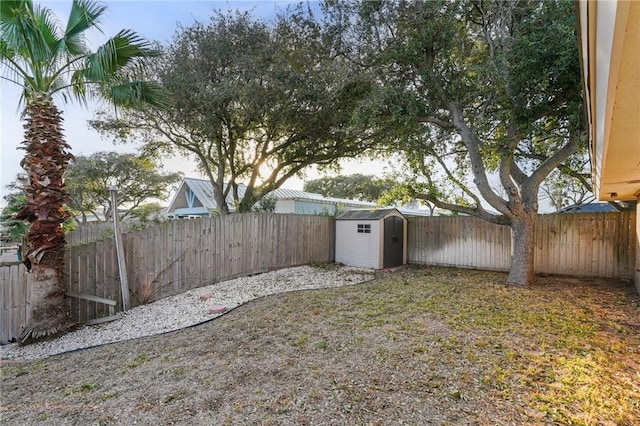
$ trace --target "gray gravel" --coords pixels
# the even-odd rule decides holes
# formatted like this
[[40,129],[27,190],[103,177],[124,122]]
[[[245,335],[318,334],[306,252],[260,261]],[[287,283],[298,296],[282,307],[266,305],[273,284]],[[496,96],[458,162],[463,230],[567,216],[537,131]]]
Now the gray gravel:
[[[274,271],[249,277],[243,277],[191,290],[175,296],[165,298],[149,304],[136,307],[122,314],[120,319],[107,323],[83,327],[53,340],[22,346],[15,344],[0,346],[0,358],[28,360],[39,359],[74,350],[115,342],[159,334],[180,329],[209,320],[222,314],[209,314],[209,308],[222,305],[229,310],[249,301],[263,296],[295,290],[327,288],[356,284],[370,280],[375,276],[372,270],[344,267],[326,269],[306,266]],[[212,297],[205,301],[200,299],[208,294]]]

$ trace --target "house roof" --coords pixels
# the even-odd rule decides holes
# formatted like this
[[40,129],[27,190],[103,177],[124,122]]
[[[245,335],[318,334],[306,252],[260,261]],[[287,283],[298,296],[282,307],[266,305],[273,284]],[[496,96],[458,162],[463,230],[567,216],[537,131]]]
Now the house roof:
[[270,195],[278,199],[286,199],[303,200],[316,201],[337,204],[342,204],[354,206],[369,207],[375,207],[376,203],[364,201],[330,197],[325,197],[318,193],[314,193],[297,190],[282,188],[278,188],[270,193]]
[[[174,194],[169,204],[168,212],[171,212],[175,209],[174,205],[177,199],[183,191],[185,187],[189,188],[200,202],[205,209],[210,210],[214,210],[218,207],[213,196],[213,187],[209,181],[207,180],[191,178],[184,178],[177,190]],[[226,198],[227,203],[231,211],[235,210],[233,195],[230,191]],[[243,196],[246,188],[244,185],[239,185],[238,190],[241,198]]]
[[[353,207],[376,207],[375,203],[356,200],[344,199],[339,198],[325,197],[320,194],[291,189],[279,188],[268,194],[278,199],[306,200],[330,204],[342,204]],[[206,210],[215,210],[217,207],[213,195],[213,188],[209,180],[190,178],[184,178],[178,189],[171,200],[168,211],[170,212],[174,210],[174,204],[178,196],[182,193],[185,186],[191,190]],[[226,200],[231,212],[235,210],[233,195],[230,190]],[[244,195],[247,186],[243,184],[238,184],[238,193],[241,199]]]
[[393,211],[403,216],[397,209],[393,208],[379,208],[377,209],[356,209],[347,211],[338,216],[336,220],[379,220],[383,218]]
[[570,206],[564,208],[559,211],[562,213],[590,213],[613,212],[618,211],[611,204],[607,203],[588,203],[586,204],[582,204]]

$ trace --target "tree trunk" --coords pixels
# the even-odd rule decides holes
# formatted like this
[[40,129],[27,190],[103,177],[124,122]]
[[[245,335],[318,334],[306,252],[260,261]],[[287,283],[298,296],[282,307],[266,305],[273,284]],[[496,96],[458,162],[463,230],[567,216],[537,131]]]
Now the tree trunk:
[[230,213],[229,208],[223,193],[217,194],[219,193],[214,191],[214,200],[216,201],[217,209],[220,213],[226,215]]
[[510,270],[507,280],[507,284],[526,285],[530,285],[535,284],[534,263],[535,235],[535,225],[537,217],[536,213],[533,214],[520,216],[513,220],[511,224],[512,246],[512,250]]
[[249,185],[246,189],[242,199],[238,204],[238,213],[244,213],[251,212],[256,202],[254,188]]
[[222,214],[229,214],[229,210],[224,193],[224,186],[219,184],[210,178],[210,182],[212,183],[213,193],[213,197],[216,204],[216,211]]
[[[69,303],[61,284],[62,280],[58,265],[51,265],[47,262],[42,262],[32,266],[32,271],[27,280],[30,294],[29,298],[30,304],[27,320],[27,325],[19,337],[21,343],[55,335],[65,331],[73,325],[70,314]],[[63,256],[59,256],[59,263],[63,262]],[[54,258],[51,253],[47,253],[47,257]]]
[[62,278],[64,267],[65,240],[62,225],[70,216],[63,208],[70,201],[64,186],[64,175],[69,161],[72,157],[63,138],[60,113],[49,98],[31,100],[26,107],[25,142],[26,153],[22,165],[28,175],[28,184],[25,188],[26,196],[25,206],[16,217],[30,221],[30,229],[26,239],[26,255],[24,263],[31,272],[29,279],[30,305],[29,320],[20,337],[22,342],[52,335],[63,331],[73,325],[71,319]]

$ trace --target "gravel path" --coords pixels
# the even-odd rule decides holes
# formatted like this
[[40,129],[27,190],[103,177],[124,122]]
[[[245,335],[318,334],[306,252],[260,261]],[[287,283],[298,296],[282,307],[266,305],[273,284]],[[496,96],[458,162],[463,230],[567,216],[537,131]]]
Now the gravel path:
[[[356,284],[370,280],[375,276],[372,270],[343,267],[327,269],[303,266],[275,271],[248,277],[243,277],[191,290],[175,296],[165,298],[149,304],[136,307],[122,314],[118,320],[93,326],[85,326],[53,340],[22,346],[15,343],[0,347],[0,359],[12,359],[29,360],[45,358],[49,356],[79,349],[115,342],[159,334],[180,329],[212,319],[220,315],[209,313],[209,309],[221,305],[229,310],[256,298],[278,293],[297,290],[327,288]],[[207,300],[201,300],[201,296],[212,296]]]

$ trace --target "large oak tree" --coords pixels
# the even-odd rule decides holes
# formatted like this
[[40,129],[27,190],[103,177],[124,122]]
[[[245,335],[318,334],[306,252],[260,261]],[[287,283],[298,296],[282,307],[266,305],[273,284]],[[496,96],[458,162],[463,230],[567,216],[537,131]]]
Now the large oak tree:
[[[369,82],[360,71],[335,54],[330,37],[307,9],[290,9],[272,24],[255,19],[248,13],[216,13],[207,24],[199,23],[178,30],[172,42],[165,50],[165,57],[155,74],[173,96],[171,108],[164,110],[144,109],[121,119],[109,118],[92,122],[95,127],[116,137],[129,136],[143,139],[145,149],[175,151],[194,156],[200,169],[213,185],[213,196],[220,212],[229,212],[226,200],[229,193],[233,195],[236,211],[250,211],[262,197],[281,186],[286,180],[312,165],[331,166],[340,158],[356,156],[370,148],[372,141],[354,133],[351,123],[371,87]],[[238,189],[240,182],[247,186],[242,195]]]
[[440,208],[477,216],[494,223],[510,226],[513,240],[509,283],[529,284],[534,282],[534,231],[539,207],[538,196],[540,185],[551,172],[569,165],[572,155],[586,148],[574,6],[568,1],[401,1],[331,2],[326,4],[334,28],[342,34],[342,51],[358,66],[377,70],[379,86],[376,100],[371,102],[370,115],[376,117],[377,127],[387,131],[387,145],[392,152],[401,152],[412,180],[406,183],[413,196],[427,200]]

